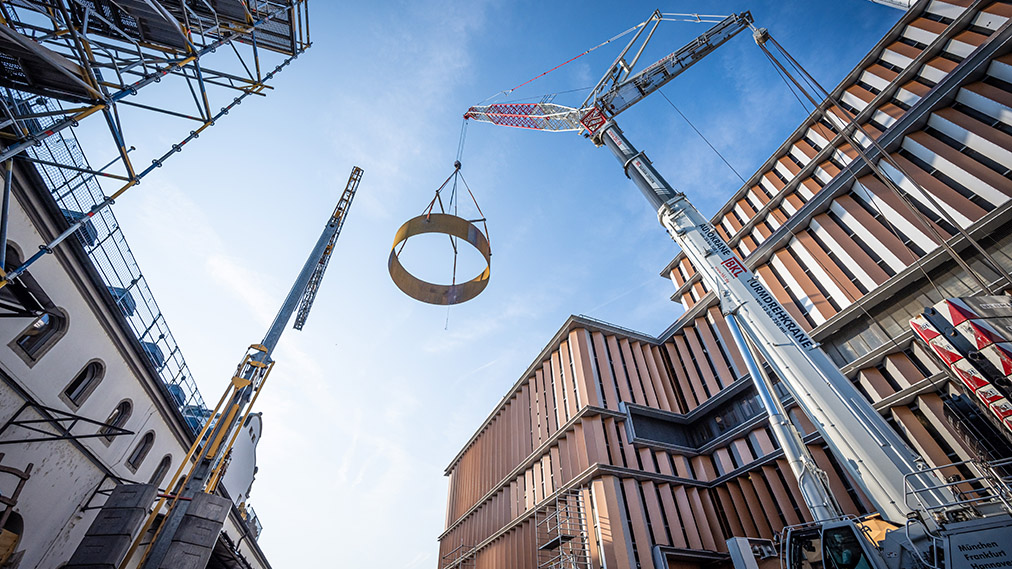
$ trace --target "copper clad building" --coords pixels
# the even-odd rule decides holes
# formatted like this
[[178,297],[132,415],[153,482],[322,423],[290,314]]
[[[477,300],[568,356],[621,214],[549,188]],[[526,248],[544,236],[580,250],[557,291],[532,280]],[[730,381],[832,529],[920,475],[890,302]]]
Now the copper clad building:
[[[440,536],[440,567],[513,568],[569,567],[623,569],[730,566],[724,541],[733,536],[772,539],[783,527],[811,519],[774,437],[712,293],[706,289],[683,254],[664,268],[686,312],[657,338],[577,316],[569,318],[445,470],[449,480],[445,531]],[[834,106],[829,119],[810,116],[711,220],[723,237],[877,408],[930,464],[946,464],[982,453],[1007,454],[1000,437],[965,437],[953,423],[987,428],[959,398],[946,373],[913,339],[907,320],[941,298],[976,294],[980,287],[935,241],[919,219],[877,178],[838,132],[849,116]],[[833,92],[835,98],[921,186],[1008,270],[1012,268],[1012,24],[1012,2],[918,1]],[[869,503],[850,483],[807,419],[783,390],[781,396],[847,514],[867,513]],[[885,174],[910,191],[909,198],[940,234],[952,239],[958,233],[900,172],[881,161]],[[958,236],[950,241],[984,277],[999,282]],[[866,147],[869,157],[878,162],[878,150]]]

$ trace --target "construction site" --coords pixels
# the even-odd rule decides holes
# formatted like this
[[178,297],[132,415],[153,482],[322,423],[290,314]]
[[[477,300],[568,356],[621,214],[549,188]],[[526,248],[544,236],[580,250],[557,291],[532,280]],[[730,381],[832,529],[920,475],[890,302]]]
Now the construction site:
[[[484,569],[996,569],[1012,564],[1012,2],[984,0],[843,0],[834,3],[725,1],[668,6],[469,4],[357,5],[286,0],[0,0],[0,446],[0,569],[253,569],[328,566]],[[546,31],[551,8],[574,14]]]

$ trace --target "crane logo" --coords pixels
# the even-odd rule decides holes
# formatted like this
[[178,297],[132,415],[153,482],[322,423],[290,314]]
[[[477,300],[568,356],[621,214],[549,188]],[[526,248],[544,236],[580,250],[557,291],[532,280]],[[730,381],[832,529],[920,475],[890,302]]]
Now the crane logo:
[[735,256],[722,262],[721,265],[728,270],[732,278],[736,278],[740,275],[747,272],[741,263]]

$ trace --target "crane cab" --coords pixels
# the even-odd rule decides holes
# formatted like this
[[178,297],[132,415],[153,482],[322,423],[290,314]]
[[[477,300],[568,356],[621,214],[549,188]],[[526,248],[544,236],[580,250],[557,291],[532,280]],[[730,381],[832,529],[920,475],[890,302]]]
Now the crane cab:
[[886,569],[877,548],[853,520],[841,520],[819,524],[810,524],[785,529],[782,545],[784,569]]

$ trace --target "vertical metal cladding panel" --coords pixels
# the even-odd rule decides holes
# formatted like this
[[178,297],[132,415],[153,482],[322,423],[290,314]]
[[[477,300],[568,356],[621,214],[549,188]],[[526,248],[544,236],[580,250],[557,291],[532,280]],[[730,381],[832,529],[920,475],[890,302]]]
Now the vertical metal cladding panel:
[[708,482],[717,478],[717,472],[715,471],[711,457],[706,455],[702,455],[689,458],[693,468],[692,469],[696,474],[696,479],[702,482]]
[[631,342],[630,347],[633,357],[634,370],[643,388],[647,404],[654,408],[660,408],[659,396],[657,392],[655,379],[650,375],[650,371],[644,356],[644,351],[648,346],[639,342]]
[[783,474],[782,480],[786,481],[788,490],[794,498],[794,502],[798,504],[805,522],[812,522],[814,519],[803,500],[800,499],[801,494],[796,480],[791,474],[790,466],[785,459],[779,459],[776,461],[778,470]]
[[732,374],[735,380],[746,375],[746,367],[743,359],[735,344],[718,306],[712,306],[707,309],[708,318],[711,324],[716,330],[716,334],[715,341],[721,345],[729,356],[735,369],[729,370]]
[[539,504],[545,499],[543,475],[540,461],[533,463],[531,470],[533,475],[534,497],[535,504]]
[[616,426],[616,421],[610,417],[604,420],[604,426],[606,439],[608,443],[610,451],[610,463],[616,466],[626,466],[624,456],[620,451],[620,446],[618,438],[618,430]]
[[747,503],[739,485],[733,479],[725,484],[730,495],[735,511],[739,518],[746,535],[749,537],[760,537],[758,530],[748,503]]
[[756,210],[749,204],[747,200],[743,198],[737,201],[735,209],[747,220],[750,219],[756,215]]
[[717,375],[717,382],[723,388],[733,383],[736,378],[728,366],[722,354],[722,350],[715,336],[708,320],[704,317],[699,317],[694,320],[695,327],[710,359],[712,366],[716,369]]
[[[893,228],[910,239],[925,251],[933,250],[937,245],[932,235],[927,232],[920,217],[916,215],[902,202],[900,197],[886,187],[884,183],[871,174],[863,177],[856,181],[853,187],[853,191],[856,196],[888,219]],[[942,236],[946,238],[951,236],[934,222],[928,220],[929,225]],[[912,197],[920,192],[910,192]]]
[[855,503],[846,489],[838,471],[834,468],[823,448],[813,446],[809,448],[813,457],[818,465],[827,475],[832,492],[840,506],[846,514],[858,515],[863,513],[861,508]]
[[[708,400],[711,396],[716,394],[716,391],[710,390],[704,386],[704,381],[700,376],[696,365],[693,364],[685,336],[676,334],[671,339],[676,347],[680,359],[683,363],[688,377],[691,389],[695,392],[700,404]],[[715,383],[711,378],[711,385]]]
[[904,140],[903,147],[920,156],[940,171],[996,205],[1008,200],[1012,194],[1007,179],[997,172],[985,166],[969,155],[964,154],[925,132],[921,131],[907,135]]
[[626,428],[621,428],[616,420],[616,428],[617,434],[627,467],[633,469],[639,469],[639,462],[635,447],[630,442],[628,439],[628,432]]
[[702,549],[704,546],[701,531],[701,526],[705,521],[696,518],[691,507],[689,495],[685,486],[681,485],[672,486],[673,496],[682,527],[686,534],[689,547],[693,549]]
[[652,450],[648,448],[638,448],[638,453],[643,470],[647,472],[656,474],[659,471],[654,463],[654,455]]
[[816,262],[818,268],[829,276],[829,281],[823,285],[830,285],[842,292],[843,296],[836,299],[839,305],[846,306],[856,301],[862,296],[861,292],[834,261],[830,258],[826,251],[818,244],[807,229],[797,232],[795,236],[798,242]]
[[[568,433],[560,439],[559,447],[560,457],[560,469],[562,473],[562,480],[567,482],[573,479],[577,475],[577,471],[574,467],[574,454],[575,452],[572,433]],[[603,440],[604,434],[599,416],[594,418],[599,420],[595,428],[596,436]],[[607,463],[607,454],[602,447],[598,459],[602,463]],[[603,448],[603,443],[600,444]]]
[[542,473],[545,484],[545,494],[546,498],[554,493],[556,489],[554,474],[555,470],[552,460],[551,452],[544,454],[541,460]]
[[739,517],[737,507],[734,502],[726,485],[722,485],[712,489],[717,499],[717,507],[722,510],[729,525],[732,535],[740,537],[748,535]]
[[759,276],[761,281],[777,300],[791,315],[798,324],[807,332],[811,331],[812,327],[795,302],[794,302],[780,283],[769,265],[757,266],[755,271]]
[[719,552],[727,552],[725,540],[729,536],[725,536],[720,526],[714,503],[712,490],[699,489],[701,503],[705,517],[705,521],[709,527],[710,532],[716,544],[715,550]]
[[532,452],[536,445],[534,444],[536,433],[533,420],[534,411],[534,407],[531,400],[531,390],[530,379],[521,386],[521,391],[520,404],[522,416],[521,421],[526,423],[524,430],[525,435],[523,439],[522,453],[522,457],[526,457]]
[[[891,413],[911,444],[926,461],[934,466],[944,465],[952,462],[925,427],[920,422],[908,406],[897,406],[890,409]],[[959,471],[954,468],[949,468],[941,471],[946,476],[959,476]]]
[[741,465],[743,466],[750,463],[755,460],[755,459],[744,438],[740,438],[733,440],[731,446],[738,452],[738,456],[741,457]]
[[596,369],[593,360],[590,332],[585,329],[575,329],[569,333],[569,342],[574,358],[573,363],[576,374],[575,378],[579,404],[578,408],[589,405],[596,406],[602,406]]
[[545,363],[544,369],[546,374],[550,374],[551,380],[552,395],[556,406],[554,414],[557,430],[569,420],[568,397],[565,387],[565,379],[561,365],[561,350],[553,350],[550,357],[549,361]]
[[888,397],[896,392],[876,368],[866,368],[857,373],[857,381],[871,399],[871,401],[877,401]]
[[762,474],[769,485],[776,502],[787,521],[788,525],[796,525],[802,523],[791,503],[789,494],[790,490],[782,483],[775,467],[764,464],[762,468]]
[[625,338],[619,338],[618,343],[620,350],[620,363],[631,387],[632,391],[633,402],[643,405],[648,405],[644,390],[636,369],[635,362],[629,340]]
[[671,378],[668,376],[660,358],[657,346],[648,344],[641,344],[641,348],[645,365],[646,374],[658,400],[658,405],[660,409],[667,411],[677,412],[678,408],[671,384]]
[[587,440],[585,434],[586,430],[582,424],[578,422],[574,427],[574,446],[576,451],[575,456],[576,471],[581,472],[589,468],[590,464],[589,458],[587,452]]
[[[764,474],[761,470],[757,470],[744,477],[743,486],[746,482],[750,485],[761,505],[761,511],[764,513],[773,533],[778,535],[785,526],[779,514],[782,510],[781,506],[777,502],[767,485]],[[788,504],[783,507],[790,507]]]
[[605,338],[606,345],[610,356],[610,364],[619,396],[620,401],[632,402],[635,401],[631,388],[630,382],[622,365],[621,352],[617,339],[610,335]]
[[534,447],[537,448],[546,440],[548,435],[547,424],[547,410],[544,391],[543,374],[541,370],[536,369],[533,377],[530,381],[532,388],[534,422],[536,429],[537,436],[534,440]]
[[690,487],[687,491],[690,507],[693,513],[694,518],[700,526],[700,537],[703,543],[704,548],[717,551],[720,551],[723,546],[723,537],[718,533],[715,534],[713,527],[709,525],[710,518],[703,506],[703,499],[705,495],[701,496],[702,489]]
[[542,363],[541,371],[545,398],[545,406],[547,418],[547,436],[550,437],[559,429],[560,408],[563,407],[563,401],[556,399],[556,379],[552,374],[551,358]]
[[579,383],[577,363],[574,359],[578,357],[574,340],[577,335],[571,332],[568,340],[562,342],[560,350],[562,374],[565,379],[564,385],[567,395],[567,419],[570,419],[578,413],[584,399],[581,398]]
[[524,504],[528,510],[534,507],[537,502],[537,495],[534,489],[534,468],[529,468],[523,472],[524,488]]
[[671,535],[671,545],[678,548],[685,548],[689,547],[683,526],[683,522],[679,514],[679,509],[675,502],[673,491],[669,484],[663,483],[658,486],[658,490],[666,519]]
[[835,221],[826,214],[819,214],[810,222],[810,226],[815,233],[848,267],[868,290],[872,289],[888,280],[889,276]]
[[599,332],[592,332],[591,337],[594,347],[595,364],[600,374],[603,395],[607,401],[607,408],[617,411],[620,398],[617,389],[617,384],[613,370],[609,364],[606,349],[606,340],[603,334]]
[[924,416],[928,420],[943,439],[959,456],[960,460],[970,460],[974,455],[974,451],[962,437],[954,434],[944,413],[944,403],[937,393],[926,393],[917,398],[919,408]]
[[[595,518],[593,522],[596,526],[596,530],[600,538],[600,546],[599,555],[603,561],[603,565],[610,568],[621,567],[620,560],[616,553],[616,538],[621,541],[625,537],[620,533],[616,537],[616,531],[622,531],[620,527],[616,530],[613,526],[613,511],[615,516],[614,520],[618,522],[617,507],[612,510],[612,505],[616,503],[613,497],[609,498],[607,489],[613,485],[604,483],[608,477],[596,479],[591,482],[591,489]],[[629,568],[628,559],[623,566]]]
[[590,559],[590,569],[602,569],[602,553],[599,547],[599,536],[596,521],[597,513],[593,498],[592,490],[588,486],[584,486],[579,493],[584,505],[584,510],[585,522],[587,530],[588,546],[588,551]]
[[[797,190],[789,194],[785,198],[782,207],[792,215],[803,207],[805,201],[799,194]],[[805,186],[805,182],[811,182],[812,185],[818,188],[817,184],[809,178],[802,183],[801,186]]]
[[774,255],[773,265],[778,261],[787,269],[786,273],[781,270],[781,274],[790,285],[791,279],[802,289],[794,292],[797,297],[807,296],[813,306],[809,313],[820,323],[830,318],[836,314],[836,310],[829,302],[822,292],[808,276],[805,271],[785,249],[780,249]]
[[[961,224],[965,226],[978,220],[986,214],[986,210],[940,180],[931,175],[903,156],[897,153],[890,156],[914,183],[923,188],[940,203],[950,208],[950,212],[957,221],[962,220]],[[902,173],[883,162],[881,166],[885,173],[905,190],[915,200],[922,203],[926,201]],[[935,207],[928,206],[931,210]]]
[[848,194],[840,196],[834,201],[834,205],[842,207],[845,212],[851,216],[857,225],[850,228],[863,237],[870,236],[873,241],[866,243],[878,252],[894,270],[898,272],[917,260],[917,256],[881,223],[875,219]]
[[760,537],[771,539],[773,538],[773,530],[768,516],[775,514],[764,509],[753,486],[749,480],[748,476],[736,478],[735,482],[740,488],[740,490],[749,508],[749,512],[752,516]]
[[605,441],[605,435],[602,420],[600,416],[591,416],[582,418],[583,431],[586,442],[586,446],[588,457],[589,464],[600,463],[605,464],[609,463]]
[[625,505],[628,509],[628,519],[631,527],[626,531],[630,531],[642,567],[649,567],[653,543],[649,534],[646,524],[646,516],[643,510],[639,483],[634,479],[626,479],[620,480],[625,498]]
[[905,353],[897,352],[886,356],[884,363],[887,369],[897,380],[901,385],[905,384],[912,386],[925,379],[924,375],[913,363]]
[[776,450],[777,447],[775,446],[765,428],[758,428],[751,432],[757,445],[757,451],[761,453],[761,456],[765,456]]
[[663,345],[672,364],[672,368],[678,383],[680,391],[687,405],[687,409],[682,409],[682,413],[687,413],[699,405],[700,402],[690,384],[686,374],[680,354],[677,350],[677,346],[671,340]]
[[660,545],[670,545],[665,528],[665,519],[661,512],[661,502],[657,499],[658,495],[657,489],[652,481],[645,481],[641,483],[641,490],[643,494],[646,507],[646,515],[650,522],[650,526],[653,542]]
[[734,470],[735,468],[730,457],[730,454],[726,448],[718,448],[713,453],[713,457],[720,465],[722,471],[719,474],[723,475]]
[[[1012,136],[997,129],[993,126],[975,119],[951,107],[936,111],[929,119],[929,125],[966,144],[970,147],[1007,168],[1012,168]],[[995,69],[997,64],[1002,70],[1009,68],[1008,63],[999,63],[1003,59],[1008,60],[1007,56],[992,63],[990,68]],[[1004,77],[1008,80],[1010,74],[1004,73]]]
[[555,486],[558,487],[564,485],[569,479],[564,471],[564,464],[566,461],[562,454],[561,444],[565,439],[567,437],[560,437],[559,444],[553,446],[550,452],[553,476]]

